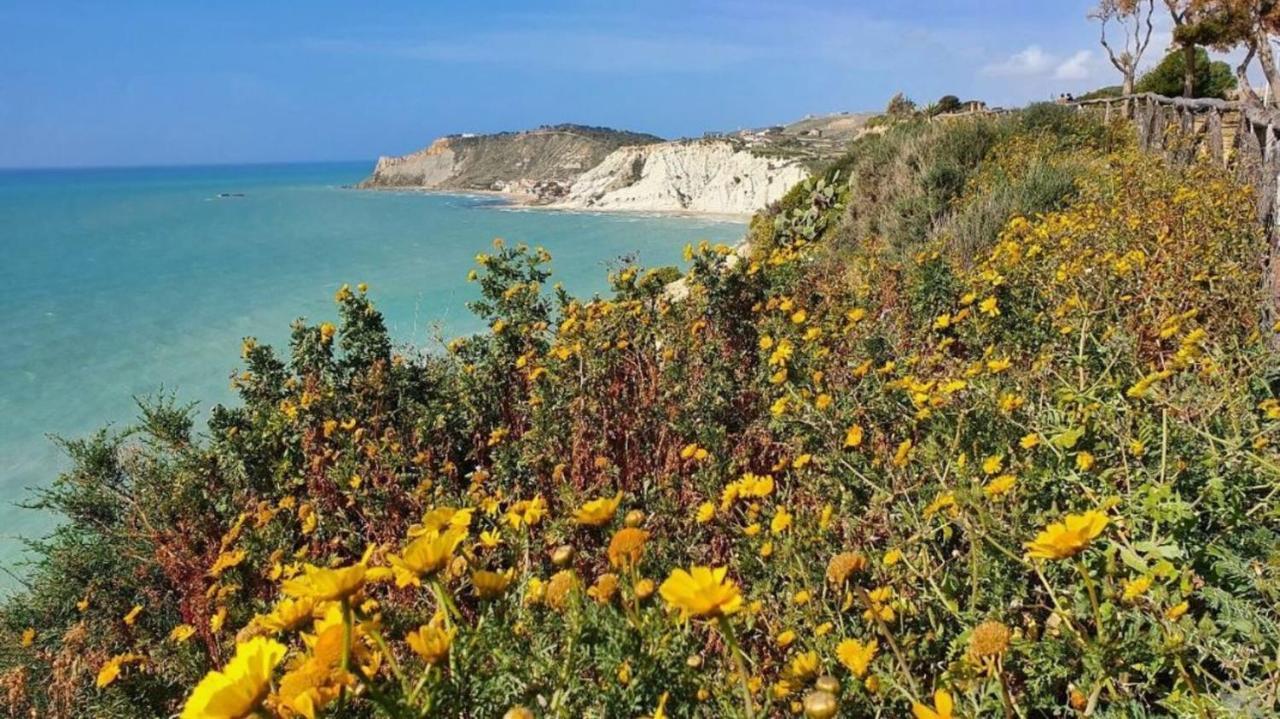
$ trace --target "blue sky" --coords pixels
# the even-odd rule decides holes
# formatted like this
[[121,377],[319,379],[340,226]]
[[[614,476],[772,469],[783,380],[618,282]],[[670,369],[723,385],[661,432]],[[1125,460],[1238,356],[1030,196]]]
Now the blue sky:
[[[896,90],[926,102],[948,92],[1008,106],[1119,81],[1098,47],[1096,26],[1086,20],[1089,0],[871,0],[863,2],[748,0],[717,2],[583,2],[572,0],[453,2],[276,2],[229,0],[214,2],[73,2],[0,0],[0,167],[178,164],[363,159],[415,150],[440,134],[518,129],[546,123],[573,122],[628,128],[673,137],[787,121],[811,113],[881,108]],[[1153,43],[1152,59],[1169,39],[1165,33]]]

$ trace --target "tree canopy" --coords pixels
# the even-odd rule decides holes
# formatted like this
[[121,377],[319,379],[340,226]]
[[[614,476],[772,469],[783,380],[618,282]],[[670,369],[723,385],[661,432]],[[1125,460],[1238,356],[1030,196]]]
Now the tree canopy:
[[[1225,99],[1230,92],[1236,88],[1237,82],[1229,65],[1225,62],[1210,60],[1206,49],[1197,47],[1194,67],[1195,79],[1195,97]],[[1158,65],[1147,72],[1139,78],[1136,88],[1137,92],[1151,92],[1162,95],[1175,96],[1182,94],[1185,63],[1182,50],[1176,50],[1167,54]]]

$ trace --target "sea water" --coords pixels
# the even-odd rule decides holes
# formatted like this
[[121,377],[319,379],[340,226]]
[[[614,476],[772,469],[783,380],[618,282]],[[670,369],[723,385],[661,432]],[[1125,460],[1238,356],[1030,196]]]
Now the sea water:
[[19,537],[38,537],[48,532],[56,519],[15,504],[31,498],[31,488],[46,486],[69,464],[50,436],[81,438],[108,424],[121,429],[137,417],[135,398],[165,392],[196,405],[202,418],[215,403],[234,402],[228,379],[238,365],[242,337],[253,336],[286,352],[290,321],[302,316],[312,322],[337,319],[332,295],[344,283],[366,283],[396,342],[438,347],[438,340],[481,329],[466,307],[477,289],[465,279],[477,253],[490,250],[493,238],[545,247],[552,255],[553,279],[580,297],[607,290],[606,268],[623,256],[636,256],[645,266],[678,265],[684,244],[697,241],[732,242],[742,235],[741,223],[689,218],[515,210],[493,197],[357,190],[348,187],[370,172],[367,163],[260,166],[0,171],[0,477],[0,566],[10,567],[21,557]]

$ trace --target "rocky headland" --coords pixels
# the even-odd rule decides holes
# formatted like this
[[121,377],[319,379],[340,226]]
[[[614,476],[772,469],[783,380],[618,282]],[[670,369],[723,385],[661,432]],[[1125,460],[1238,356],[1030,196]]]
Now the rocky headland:
[[709,133],[701,138],[669,141],[647,134],[569,124],[543,127],[534,130],[483,135],[453,135],[440,138],[424,149],[402,156],[380,157],[372,175],[359,186],[368,189],[412,189],[501,193],[518,202],[558,209],[748,215],[781,197],[791,186],[809,176],[813,169],[841,152],[862,130],[868,115],[843,113],[808,117],[792,124],[726,133]]

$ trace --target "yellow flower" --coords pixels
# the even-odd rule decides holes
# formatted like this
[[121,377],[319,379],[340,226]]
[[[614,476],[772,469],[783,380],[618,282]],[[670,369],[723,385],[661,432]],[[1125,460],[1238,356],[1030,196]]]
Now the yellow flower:
[[1034,558],[1051,559],[1064,559],[1075,555],[1087,547],[1092,540],[1101,534],[1110,521],[1107,515],[1094,509],[1081,514],[1066,516],[1063,522],[1052,523],[1036,537],[1034,541],[1027,543],[1028,555]]
[[1009,628],[999,621],[986,621],[976,626],[971,634],[969,650],[972,655],[980,659],[986,657],[999,656],[1007,650],[1011,634]]
[[21,637],[21,647],[29,647],[33,644],[37,634],[35,629],[29,627],[24,630]]
[[1149,576],[1141,576],[1134,579],[1125,581],[1122,595],[1123,601],[1132,602],[1144,595],[1151,585],[1152,581]]
[[1176,621],[1184,615],[1189,610],[1189,605],[1187,601],[1183,601],[1178,604],[1171,607],[1164,613],[1165,618],[1170,621]]
[[236,719],[250,716],[259,708],[270,690],[273,671],[286,654],[286,647],[281,643],[262,637],[257,637],[237,646],[235,655],[221,671],[210,671],[195,688],[183,708],[180,719]]
[[613,519],[623,494],[619,492],[613,498],[600,498],[586,502],[574,512],[574,520],[578,525],[597,527],[607,524]]
[[117,679],[121,671],[121,664],[114,657],[105,663],[100,669],[96,678],[96,686],[100,689],[107,687]]
[[1075,464],[1078,470],[1083,471],[1088,471],[1095,465],[1095,459],[1093,455],[1086,451],[1077,452],[1075,459]]
[[803,681],[813,676],[817,673],[820,663],[819,657],[815,651],[800,653],[795,656],[787,667],[787,675],[791,678],[799,681]]
[[133,626],[143,609],[142,605],[134,605],[128,613],[123,618],[124,623],[128,626]]
[[429,623],[420,627],[406,636],[406,641],[412,650],[420,656],[427,664],[432,665],[438,664],[447,656],[456,632],[455,628],[445,628],[442,614],[437,613]]
[[979,310],[985,314],[992,317],[1000,315],[1001,313],[998,306],[998,300],[993,295],[981,301],[979,305]]
[[101,666],[95,680],[96,687],[100,689],[107,687],[117,679],[125,665],[132,662],[146,662],[146,657],[139,654],[127,653],[113,656]]
[[531,577],[528,581],[525,588],[524,601],[527,604],[536,604],[542,600],[545,594],[545,584],[541,578],[537,577]]
[[826,571],[826,578],[832,584],[838,586],[843,585],[851,574],[858,572],[865,568],[867,562],[865,556],[857,552],[843,552],[832,557],[828,564]]
[[172,629],[169,635],[169,639],[177,643],[182,643],[188,640],[195,632],[195,628],[188,624],[179,624]]
[[473,510],[469,508],[460,509],[446,506],[442,506],[433,509],[424,514],[420,524],[410,527],[407,533],[409,537],[415,537],[432,532],[438,533],[450,528],[469,529],[473,515]]
[[845,666],[858,678],[862,678],[866,676],[871,662],[877,654],[878,644],[875,639],[868,640],[865,644],[857,639],[845,639],[839,643],[836,650],[837,658]]
[[882,562],[885,567],[892,567],[901,560],[903,555],[901,550],[897,548],[892,548],[885,553]]
[[514,529],[519,529],[523,526],[534,526],[538,524],[546,511],[546,501],[539,495],[530,500],[523,500],[515,502],[508,510],[505,516],[506,522]]
[[985,458],[982,464],[982,469],[985,474],[990,475],[994,475],[1000,472],[1003,467],[1003,457],[999,455],[992,455]]
[[913,444],[911,439],[905,439],[898,445],[893,458],[893,466],[900,468],[905,467],[909,460]]
[[1001,497],[1011,491],[1017,481],[1015,475],[1004,474],[990,481],[983,489],[984,493],[990,498],[995,499]]
[[770,530],[772,534],[778,535],[785,531],[792,525],[793,517],[785,508],[779,507],[776,511],[770,523]]
[[664,600],[673,607],[679,610],[683,618],[696,617],[717,617],[730,615],[742,609],[742,598],[738,586],[731,580],[726,580],[727,567],[715,568],[695,565],[688,572],[677,568],[661,585],[659,591]]
[[422,577],[436,573],[447,565],[452,558],[454,551],[465,538],[467,533],[465,529],[452,527],[442,532],[428,532],[416,538],[408,544],[400,555],[387,555],[387,561],[391,564],[397,587],[420,586]]
[[699,524],[705,524],[715,517],[715,505],[709,501],[705,501],[699,505],[695,515],[695,521]]
[[659,699],[658,705],[652,714],[650,719],[668,719],[668,716],[665,710],[665,707],[669,698],[669,692],[663,692]]
[[567,606],[574,589],[578,586],[577,576],[569,568],[555,573],[546,585],[544,591],[545,600],[548,606],[557,610],[562,610]]
[[788,409],[789,399],[784,396],[779,398],[770,406],[770,411],[773,416],[778,417],[785,415]]
[[937,497],[925,508],[923,513],[925,518],[931,517],[935,514],[945,509],[954,516],[956,513],[956,500],[954,494],[950,492],[946,492],[941,494]]
[[607,551],[607,555],[611,566],[618,568],[634,567],[639,561],[649,536],[647,531],[634,527],[625,527],[615,533],[611,540]]
[[846,431],[844,446],[847,448],[852,448],[860,446],[864,437],[864,429],[859,425],[854,425]]
[[479,570],[472,573],[472,583],[476,596],[481,599],[490,599],[498,597],[505,591],[512,581],[514,574],[513,569],[509,569],[504,572],[498,572]]
[[601,604],[606,604],[610,602],[617,592],[619,584],[617,575],[612,573],[604,573],[598,577],[596,581],[587,591],[587,595],[591,597]]
[[227,610],[225,606],[221,606],[217,610],[214,615],[210,617],[209,624],[211,632],[215,634],[219,633],[226,619],[227,614]]
[[254,621],[258,626],[273,632],[281,632],[293,630],[312,619],[316,603],[312,597],[306,596],[296,599],[285,598],[278,602],[269,614],[258,616]]
[[886,586],[871,590],[867,595],[870,605],[864,612],[863,617],[867,622],[877,619],[886,622],[892,621],[896,615],[892,607],[887,603],[893,598],[893,588]]
[[918,702],[913,704],[912,711],[916,719],[952,719],[954,704],[951,696],[945,689],[937,689],[934,695],[934,704],[932,708]]
[[362,562],[347,567],[332,569],[319,567],[309,564],[305,565],[303,575],[286,581],[280,586],[283,593],[289,596],[298,598],[307,597],[321,601],[337,601],[350,596],[362,588],[365,581],[366,567]]
[[648,599],[652,595],[656,588],[654,583],[651,579],[645,578],[636,582],[633,586],[633,590],[637,599],[641,601]]
[[1029,433],[1022,437],[1019,442],[1020,446],[1024,449],[1031,449],[1035,447],[1039,444],[1040,440],[1039,436],[1034,433]]
[[790,630],[784,630],[775,636],[775,643],[780,649],[785,649],[793,643],[796,637],[795,631]]
[[996,374],[1000,373],[1008,369],[1012,364],[1010,360],[1004,358],[987,360],[986,366],[989,372]]
[[494,548],[500,545],[502,541],[500,532],[496,530],[487,530],[482,532],[479,537],[481,546],[488,549]]

